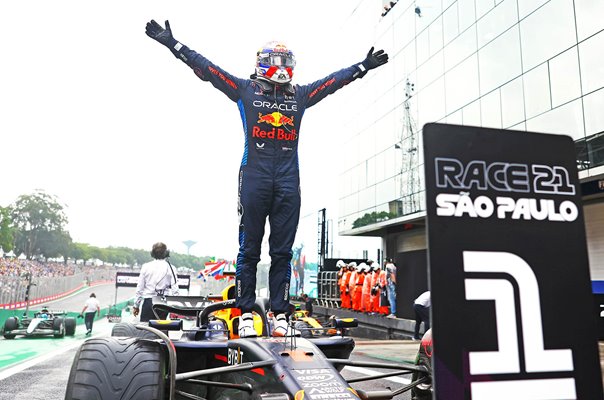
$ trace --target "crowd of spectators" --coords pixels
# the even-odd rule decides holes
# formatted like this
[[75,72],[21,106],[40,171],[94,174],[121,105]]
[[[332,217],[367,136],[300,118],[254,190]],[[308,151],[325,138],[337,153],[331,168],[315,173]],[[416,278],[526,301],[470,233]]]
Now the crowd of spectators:
[[74,264],[69,264],[53,262],[43,262],[31,260],[24,260],[13,258],[0,258],[0,276],[8,276],[15,277],[22,276],[27,273],[31,273],[32,276],[37,277],[53,277],[70,276],[75,274],[78,267]]
[[87,285],[95,281],[110,281],[115,279],[115,267],[108,265],[85,265],[72,263],[48,262],[33,260],[26,260],[15,258],[0,258],[0,304],[6,304],[21,301],[25,298],[25,294],[28,283],[28,276],[34,284],[30,293],[30,298],[42,297],[62,293],[77,287],[83,283]]
[[[71,276],[80,273],[86,273],[103,271],[110,272],[115,272],[115,267],[111,265],[84,265],[80,264],[56,262],[47,262],[32,260],[25,260],[14,258],[0,258],[0,277],[24,277],[25,274],[30,273],[32,277],[60,277]],[[112,279],[113,275],[107,273],[107,279]]]

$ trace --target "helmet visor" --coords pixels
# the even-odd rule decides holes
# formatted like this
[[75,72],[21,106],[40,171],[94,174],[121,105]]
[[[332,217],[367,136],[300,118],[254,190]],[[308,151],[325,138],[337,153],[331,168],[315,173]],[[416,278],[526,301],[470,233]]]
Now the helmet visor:
[[262,55],[259,59],[259,63],[265,65],[269,66],[286,67],[295,67],[295,61],[294,57],[290,54],[280,53],[273,53],[269,54]]

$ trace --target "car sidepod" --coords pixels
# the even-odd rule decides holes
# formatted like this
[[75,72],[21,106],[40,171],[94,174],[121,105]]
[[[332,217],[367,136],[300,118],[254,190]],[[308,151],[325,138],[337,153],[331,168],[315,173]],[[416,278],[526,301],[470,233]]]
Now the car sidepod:
[[338,398],[345,399],[359,399],[357,393],[341,376],[338,371],[329,361],[320,348],[311,341],[301,338],[259,338],[255,340],[243,339],[228,342],[226,363],[233,365],[268,360],[276,360],[275,364],[271,366],[237,373],[226,374],[220,379],[231,382],[252,384],[255,393],[261,396],[265,393],[284,393],[295,399],[313,399],[317,400]]
[[33,318],[29,323],[27,328],[26,330],[26,334],[29,335],[33,334],[35,330],[39,328],[41,329],[45,329],[47,325],[47,323],[46,323],[48,320],[40,318]]

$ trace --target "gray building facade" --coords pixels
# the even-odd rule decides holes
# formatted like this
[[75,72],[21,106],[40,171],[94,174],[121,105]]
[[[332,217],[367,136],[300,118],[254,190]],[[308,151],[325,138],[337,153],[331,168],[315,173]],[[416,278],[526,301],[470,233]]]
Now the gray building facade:
[[[407,280],[417,280],[419,287],[426,287],[425,261],[425,205],[421,129],[426,122],[437,122],[569,135],[576,143],[579,176],[582,183],[597,181],[600,189],[583,197],[592,280],[604,280],[604,133],[604,0],[433,0],[420,1],[398,0],[375,25],[375,47],[387,49],[391,61],[353,86],[356,92],[346,106],[346,154],[340,178],[338,232],[342,235],[382,236],[384,253],[411,272]],[[372,0],[364,0],[356,12],[374,12],[385,5]]]

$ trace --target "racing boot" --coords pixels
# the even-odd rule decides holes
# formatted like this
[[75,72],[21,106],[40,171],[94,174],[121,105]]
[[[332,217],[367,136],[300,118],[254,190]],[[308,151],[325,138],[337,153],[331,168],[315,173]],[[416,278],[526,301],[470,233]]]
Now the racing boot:
[[301,336],[301,332],[299,330],[295,329],[289,325],[287,318],[284,314],[278,314],[274,323],[273,337],[296,336]]
[[252,337],[257,337],[257,333],[254,328],[254,322],[252,313],[243,313],[239,318],[239,322],[238,333],[241,338]]

